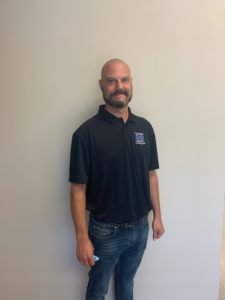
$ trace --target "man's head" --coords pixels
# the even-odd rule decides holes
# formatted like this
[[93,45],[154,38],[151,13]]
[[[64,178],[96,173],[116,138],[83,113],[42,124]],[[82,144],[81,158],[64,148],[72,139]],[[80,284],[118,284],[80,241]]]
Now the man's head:
[[101,71],[101,78],[99,82],[100,87],[103,93],[103,97],[106,103],[114,107],[118,108],[122,108],[126,106],[130,101],[132,97],[132,80],[129,67],[125,62],[119,59],[112,59],[104,64]]

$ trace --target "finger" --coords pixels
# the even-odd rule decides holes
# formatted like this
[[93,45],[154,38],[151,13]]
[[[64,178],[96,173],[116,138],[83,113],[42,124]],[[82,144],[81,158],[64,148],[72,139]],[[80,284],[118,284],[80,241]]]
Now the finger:
[[82,265],[88,266],[87,263],[88,265],[87,260],[85,257],[81,257],[79,260]]
[[83,264],[87,267],[91,267],[95,265],[95,263],[92,257],[88,258],[86,258],[83,262]]
[[80,260],[81,264],[82,264],[88,267],[94,266],[95,262],[94,263],[93,255],[86,255],[88,254],[84,255],[84,253]]
[[153,238],[154,240],[158,239],[163,235],[164,231],[165,230],[155,230],[153,234]]
[[92,256],[88,258],[88,263],[90,267],[95,265],[95,260],[94,262],[93,254]]
[[84,255],[80,254],[77,254],[77,258],[78,260],[82,265],[86,265],[87,261],[86,263],[87,259]]
[[153,231],[153,240],[155,241],[157,238],[157,231]]
[[85,259],[81,258],[78,257],[78,261],[83,265],[85,265]]
[[155,230],[153,233],[153,240],[159,239],[161,235],[160,231],[159,230]]

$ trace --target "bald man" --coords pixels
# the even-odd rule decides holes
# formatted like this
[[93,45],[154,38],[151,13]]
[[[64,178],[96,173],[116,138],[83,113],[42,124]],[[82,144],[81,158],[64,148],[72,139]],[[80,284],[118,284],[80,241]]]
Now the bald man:
[[[100,106],[97,114],[79,127],[73,135],[71,149],[69,182],[71,182],[71,208],[76,234],[76,255],[81,264],[90,267],[88,284],[86,294],[86,300],[104,300],[108,290],[109,281],[113,272],[115,273],[115,294],[117,300],[132,300],[134,276],[142,259],[147,243],[149,229],[148,218],[149,211],[153,210],[153,240],[159,239],[164,232],[160,208],[158,181],[156,171],[159,167],[155,135],[152,126],[148,121],[133,114],[128,105],[132,97],[132,80],[129,66],[123,61],[119,59],[112,59],[104,64],[101,71],[101,78],[99,82],[105,104]],[[86,218],[86,209],[90,212],[89,227]]]

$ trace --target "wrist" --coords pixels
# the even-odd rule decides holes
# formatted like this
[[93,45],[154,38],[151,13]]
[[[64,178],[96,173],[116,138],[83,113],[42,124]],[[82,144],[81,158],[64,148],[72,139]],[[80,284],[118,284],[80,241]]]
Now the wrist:
[[154,219],[158,219],[161,220],[161,213],[159,212],[155,212],[153,209],[153,215]]
[[79,241],[89,240],[89,237],[87,233],[78,233],[80,234],[76,234],[76,240]]

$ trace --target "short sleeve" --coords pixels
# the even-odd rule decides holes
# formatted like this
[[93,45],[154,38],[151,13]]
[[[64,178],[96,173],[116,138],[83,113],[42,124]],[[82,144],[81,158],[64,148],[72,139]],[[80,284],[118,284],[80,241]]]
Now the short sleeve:
[[89,175],[89,164],[90,160],[89,158],[88,143],[84,141],[84,138],[76,132],[73,135],[72,139],[70,156],[69,177],[69,181],[73,183],[87,183]]
[[157,147],[155,135],[153,130],[152,134],[150,148],[150,155],[149,166],[149,170],[155,170],[159,168],[158,154],[157,149]]

